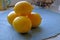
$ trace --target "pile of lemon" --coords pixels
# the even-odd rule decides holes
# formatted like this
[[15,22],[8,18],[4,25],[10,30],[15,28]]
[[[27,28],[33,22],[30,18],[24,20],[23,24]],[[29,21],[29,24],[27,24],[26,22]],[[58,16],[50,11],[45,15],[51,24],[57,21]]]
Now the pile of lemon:
[[25,1],[19,1],[21,2],[17,2],[14,7],[14,11],[10,12],[7,17],[8,21],[13,27],[17,32],[22,33],[26,33],[30,31],[32,27],[34,28],[38,27],[41,23],[42,19],[40,15],[41,14],[35,13],[37,12],[32,12],[32,11],[34,8],[29,2]]

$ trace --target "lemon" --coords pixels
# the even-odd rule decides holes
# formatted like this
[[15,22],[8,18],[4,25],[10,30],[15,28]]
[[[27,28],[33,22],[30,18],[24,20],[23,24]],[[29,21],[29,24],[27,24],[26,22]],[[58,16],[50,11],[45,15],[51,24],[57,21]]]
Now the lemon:
[[16,31],[20,33],[26,33],[30,31],[32,26],[31,20],[25,16],[18,16],[20,17],[16,17],[13,22],[13,26]]
[[29,2],[25,1],[20,1],[16,3],[14,7],[14,11],[19,14],[23,15],[27,15],[31,13],[33,9],[33,7]]
[[16,13],[13,11],[12,11],[8,14],[7,18],[8,22],[12,25],[12,23],[15,17],[17,17]]
[[40,15],[41,14],[39,14],[35,12],[31,12],[31,13],[32,14],[28,15],[28,19],[29,17],[32,23],[32,27],[38,27],[41,23],[42,19]]

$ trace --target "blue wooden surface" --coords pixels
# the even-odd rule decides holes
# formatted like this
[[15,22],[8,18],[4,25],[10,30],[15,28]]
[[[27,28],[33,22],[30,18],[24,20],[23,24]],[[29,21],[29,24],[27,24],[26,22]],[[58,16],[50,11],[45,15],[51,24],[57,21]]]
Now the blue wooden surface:
[[42,21],[41,25],[37,28],[36,29],[32,29],[31,32],[25,35],[22,35],[15,31],[11,25],[7,22],[7,16],[9,12],[13,11],[13,9],[8,10],[4,11],[6,12],[0,13],[0,40],[42,40],[42,39],[50,37],[56,35],[58,33],[60,33],[60,14],[56,13],[46,9],[35,7],[36,8],[32,11],[37,12],[41,15],[42,19]]

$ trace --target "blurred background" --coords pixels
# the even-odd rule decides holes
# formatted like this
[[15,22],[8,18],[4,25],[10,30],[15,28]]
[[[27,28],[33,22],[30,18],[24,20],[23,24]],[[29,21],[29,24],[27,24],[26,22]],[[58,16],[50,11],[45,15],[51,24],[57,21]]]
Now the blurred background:
[[[9,8],[7,7],[12,7],[19,1],[25,1],[23,0],[0,0],[0,10],[3,10]],[[53,0],[53,2],[50,6],[49,4],[48,10],[49,9],[53,11],[58,12],[60,13],[60,0]],[[49,3],[50,2],[52,2],[52,0],[24,0],[27,1],[36,6],[37,6],[41,7],[41,3],[43,2],[40,1],[45,1]],[[43,5],[44,5],[44,4],[43,3]]]

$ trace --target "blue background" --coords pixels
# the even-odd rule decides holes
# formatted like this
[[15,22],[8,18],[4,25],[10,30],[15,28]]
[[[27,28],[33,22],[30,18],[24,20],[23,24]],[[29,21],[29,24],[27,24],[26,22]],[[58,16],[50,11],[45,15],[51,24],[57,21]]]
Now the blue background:
[[5,11],[1,13],[0,14],[0,40],[42,40],[42,39],[50,37],[55,35],[59,33],[60,33],[60,14],[52,11],[48,9],[41,8],[37,7],[35,7],[33,11],[39,13],[40,14],[42,18],[42,22],[40,26],[37,28],[36,29],[32,29],[30,33],[23,35],[15,31],[13,27],[7,22],[7,16],[9,12],[13,11],[13,9],[10,9]]

